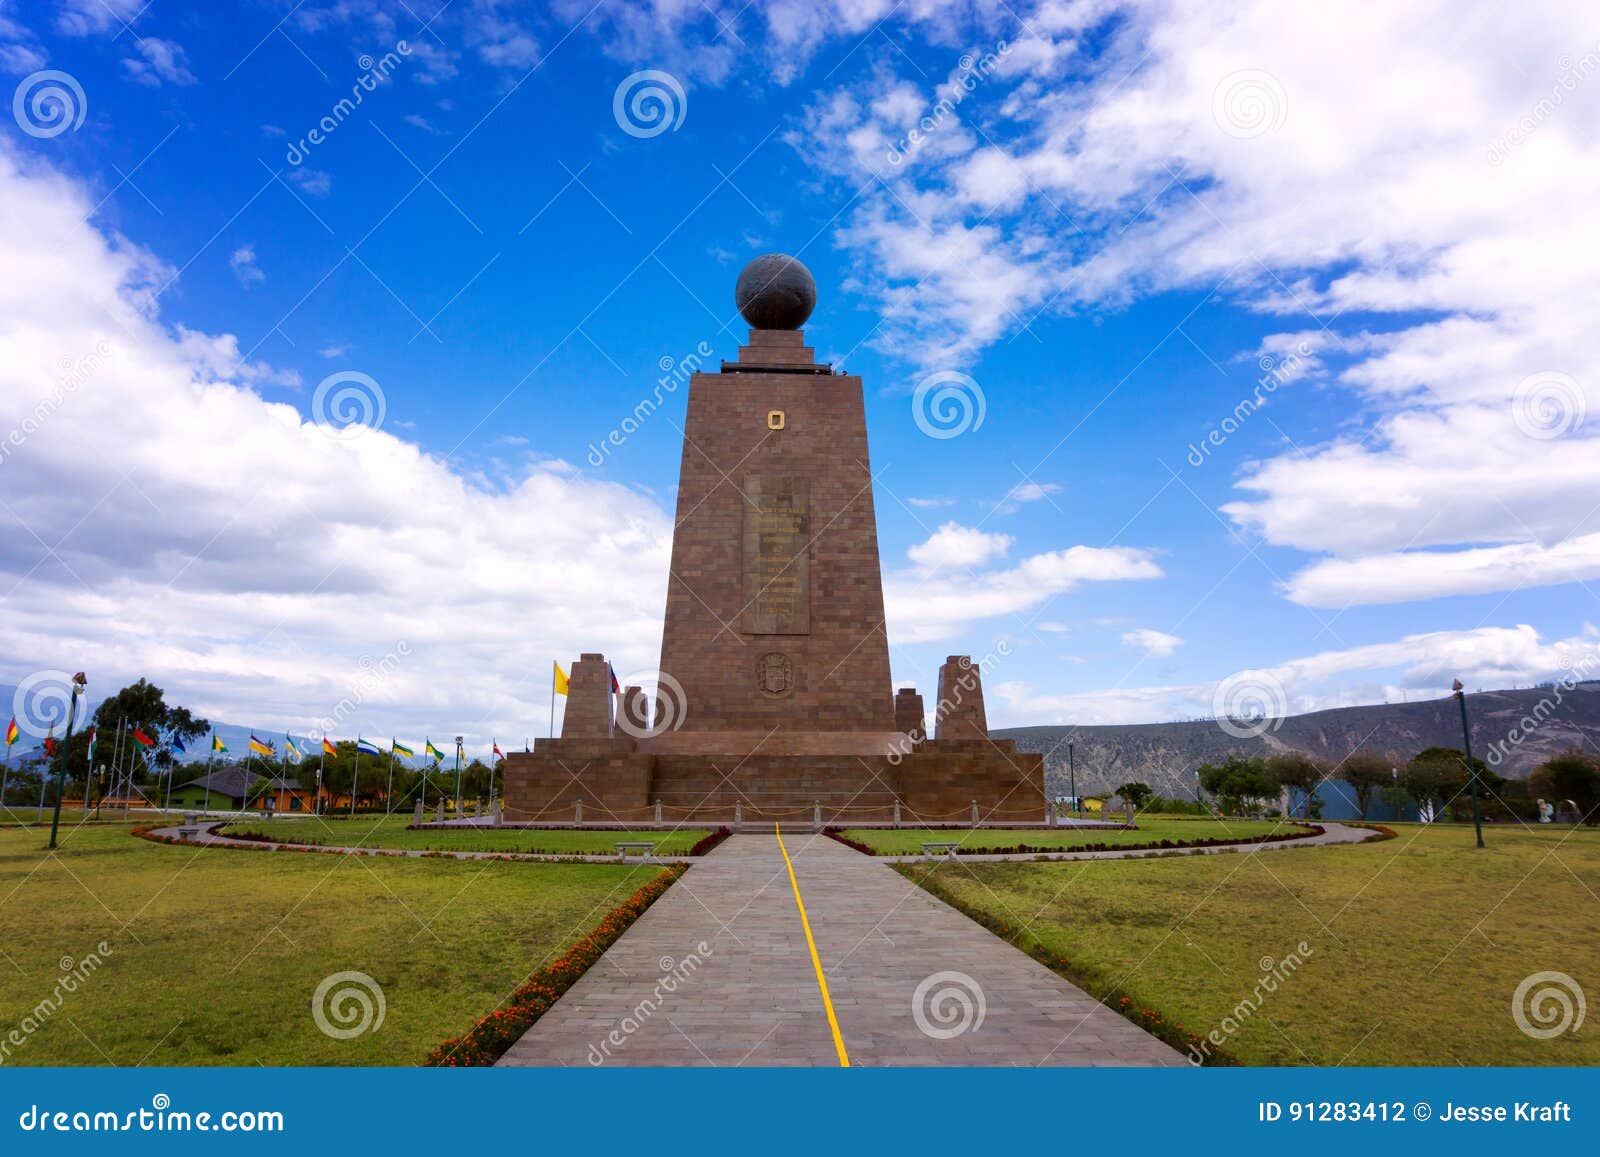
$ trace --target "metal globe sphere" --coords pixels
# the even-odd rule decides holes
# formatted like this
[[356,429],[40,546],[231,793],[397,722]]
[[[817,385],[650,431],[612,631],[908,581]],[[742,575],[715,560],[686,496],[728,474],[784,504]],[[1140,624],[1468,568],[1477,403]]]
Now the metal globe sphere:
[[735,301],[740,312],[750,326],[757,329],[794,330],[801,328],[816,307],[816,286],[811,274],[798,259],[784,254],[765,254],[751,261],[740,274],[735,287]]

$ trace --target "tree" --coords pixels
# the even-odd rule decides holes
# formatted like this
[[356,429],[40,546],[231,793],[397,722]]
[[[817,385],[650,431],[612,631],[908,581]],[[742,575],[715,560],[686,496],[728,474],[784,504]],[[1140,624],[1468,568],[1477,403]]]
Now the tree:
[[1570,749],[1535,768],[1529,778],[1529,789],[1549,802],[1557,803],[1569,800],[1576,805],[1581,823],[1593,825],[1600,821],[1600,761],[1577,749]]
[[[1402,768],[1399,783],[1409,797],[1416,802],[1420,811],[1426,809],[1437,815],[1442,813],[1444,805],[1468,789],[1469,768],[1463,753],[1459,749],[1444,747],[1431,747],[1419,752]],[[1488,770],[1481,760],[1473,759],[1473,765],[1481,776]]]
[[[209,721],[194,716],[187,708],[167,704],[162,689],[142,678],[101,702],[94,713],[92,723],[100,732],[97,762],[108,762],[119,723],[131,727],[138,726],[159,743],[149,751],[148,766],[169,769],[174,761],[166,744],[175,738],[187,746],[210,729]],[[67,758],[69,768],[79,769],[87,767],[88,728],[84,726],[74,733]]]
[[1286,751],[1273,754],[1265,759],[1265,770],[1280,787],[1300,792],[1304,799],[1304,809],[1309,817],[1311,799],[1326,774],[1326,766],[1304,751]]
[[1116,789],[1116,794],[1121,796],[1125,800],[1137,811],[1143,809],[1144,802],[1154,795],[1153,789],[1148,785],[1141,782],[1130,782],[1122,785]]
[[1366,819],[1373,796],[1378,789],[1394,780],[1394,771],[1389,760],[1380,753],[1363,749],[1350,754],[1339,766],[1336,775],[1353,789],[1361,818]]
[[1225,812],[1243,812],[1249,805],[1270,799],[1278,793],[1277,781],[1265,772],[1264,759],[1248,757],[1235,753],[1229,755],[1220,764],[1201,764],[1198,769],[1201,786],[1205,791],[1218,798],[1221,809]]

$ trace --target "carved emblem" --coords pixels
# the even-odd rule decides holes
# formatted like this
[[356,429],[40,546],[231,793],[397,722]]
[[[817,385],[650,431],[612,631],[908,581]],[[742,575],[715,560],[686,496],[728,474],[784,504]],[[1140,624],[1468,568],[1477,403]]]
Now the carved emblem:
[[762,655],[757,662],[757,684],[762,693],[770,697],[783,697],[793,690],[793,677],[792,662],[786,654],[774,651]]

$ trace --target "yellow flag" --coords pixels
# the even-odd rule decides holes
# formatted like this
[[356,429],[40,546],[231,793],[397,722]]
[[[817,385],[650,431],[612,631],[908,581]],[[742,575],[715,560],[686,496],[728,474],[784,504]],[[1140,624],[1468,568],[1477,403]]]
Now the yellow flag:
[[560,667],[558,662],[554,664],[554,688],[556,693],[563,695],[567,695],[569,690],[568,676]]

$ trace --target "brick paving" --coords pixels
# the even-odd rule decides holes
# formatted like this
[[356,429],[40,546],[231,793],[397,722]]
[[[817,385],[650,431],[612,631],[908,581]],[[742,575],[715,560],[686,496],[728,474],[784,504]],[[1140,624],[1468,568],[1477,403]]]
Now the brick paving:
[[[886,864],[816,834],[795,832],[785,838],[852,1065],[1182,1065],[1181,1055],[905,879]],[[777,837],[769,833],[734,836],[692,867],[502,1059],[501,1065],[838,1065],[838,1059]],[[928,993],[923,1021],[944,1034],[966,1022],[967,1030],[940,1038],[922,1031],[912,1008],[920,984]],[[963,1021],[957,993],[965,995],[974,1012]],[[982,1021],[975,1018],[981,992]]]

